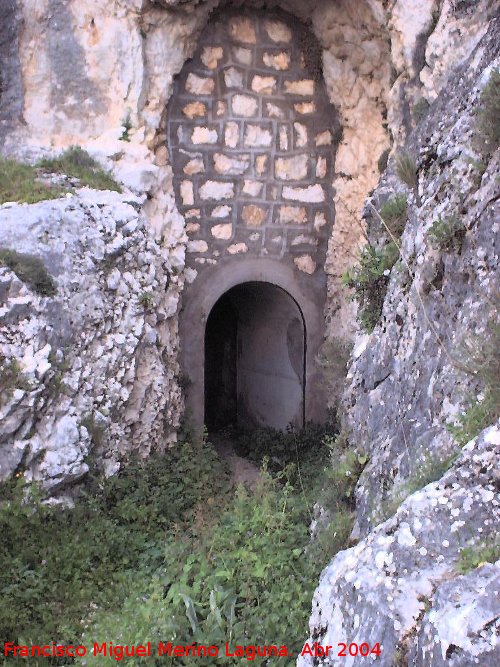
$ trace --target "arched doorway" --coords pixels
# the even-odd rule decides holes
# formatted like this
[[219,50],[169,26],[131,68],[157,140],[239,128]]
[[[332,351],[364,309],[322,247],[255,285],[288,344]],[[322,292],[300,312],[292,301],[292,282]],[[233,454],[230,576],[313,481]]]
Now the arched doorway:
[[237,285],[223,294],[212,308],[205,329],[205,423],[210,431],[230,426],[249,429],[267,426],[283,429],[290,423],[300,426],[304,424],[305,392],[306,331],[303,315],[298,305],[285,290],[270,283],[253,281]]

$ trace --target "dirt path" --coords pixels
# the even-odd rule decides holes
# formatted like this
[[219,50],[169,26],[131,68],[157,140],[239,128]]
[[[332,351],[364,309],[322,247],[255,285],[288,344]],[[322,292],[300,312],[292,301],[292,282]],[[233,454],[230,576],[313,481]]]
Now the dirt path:
[[257,465],[249,460],[238,455],[235,451],[234,447],[230,438],[219,434],[210,434],[209,440],[213,445],[220,457],[228,462],[231,472],[231,482],[235,485],[243,484],[253,491],[259,478],[259,469]]

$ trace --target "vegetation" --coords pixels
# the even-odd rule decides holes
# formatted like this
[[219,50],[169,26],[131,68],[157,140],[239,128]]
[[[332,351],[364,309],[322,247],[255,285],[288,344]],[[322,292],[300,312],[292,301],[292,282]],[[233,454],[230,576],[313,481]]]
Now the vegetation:
[[428,230],[427,234],[431,246],[442,251],[453,251],[458,252],[460,251],[465,237],[466,231],[465,225],[455,214],[446,218],[439,217]]
[[14,272],[20,280],[24,282],[31,287],[34,291],[43,296],[52,296],[57,292],[55,283],[49,274],[42,260],[35,256],[24,253],[20,253],[14,250],[6,249],[0,249],[0,266],[6,266]]
[[139,297],[139,303],[147,310],[151,309],[153,307],[154,303],[154,296],[152,292],[142,292],[140,296]]
[[416,163],[411,154],[405,151],[398,154],[395,163],[396,173],[399,179],[416,193],[418,188],[418,179]]
[[473,546],[461,549],[458,562],[456,568],[459,573],[465,574],[479,566],[485,563],[495,563],[500,557],[500,540],[493,538],[484,540]]
[[15,389],[30,390],[30,382],[28,377],[22,373],[21,367],[16,359],[8,359],[0,355],[0,385],[1,395],[3,400],[1,402],[10,400]]
[[381,249],[377,249],[369,244],[364,247],[361,252],[358,264],[343,275],[343,284],[354,290],[354,298],[359,302],[359,318],[361,325],[365,331],[372,332],[380,317],[389,279],[390,272],[400,254],[395,242],[390,242]]
[[131,120],[130,111],[128,111],[122,123],[123,131],[121,136],[120,137],[120,141],[130,142],[130,137],[129,133],[133,126]]
[[396,195],[384,203],[379,210],[379,214],[383,220],[392,235],[396,237],[401,236],[405,226],[407,218],[407,198],[403,195]]
[[[335,510],[332,528],[311,549],[308,527],[317,490],[326,480],[321,475],[330,455],[336,462],[341,441],[334,438],[332,429],[310,425],[302,432],[283,434],[274,446],[270,434],[265,436],[273,451],[275,474],[268,471],[265,461],[257,487],[252,494],[241,488],[230,492],[226,469],[209,445],[186,443],[141,465],[137,461],[104,483],[92,475],[74,509],[64,510],[41,504],[32,488],[28,502],[22,498],[27,489],[13,484],[0,508],[0,589],[3,601],[0,611],[0,634],[19,644],[44,644],[64,638],[64,644],[111,641],[116,645],[156,642],[215,644],[286,644],[292,652],[300,649],[310,610],[310,600],[320,571],[334,550],[345,547],[352,525],[352,494],[359,470],[360,459],[352,460],[346,452],[341,468],[325,482],[335,485],[328,504]],[[198,665],[200,658],[145,658],[144,665]],[[68,664],[68,658],[39,659],[38,666]],[[290,461],[299,453],[305,461],[302,475]],[[114,656],[99,657],[100,666],[117,664]],[[226,657],[220,664],[241,665],[241,658]],[[273,658],[272,665],[290,665],[290,658]],[[9,659],[9,663],[16,666],[25,662]],[[144,664],[139,657],[128,664]],[[263,434],[259,456],[263,456]],[[282,451],[285,441],[290,451]]]
[[452,454],[443,458],[435,455],[431,455],[425,458],[421,466],[400,485],[393,489],[390,498],[385,501],[381,507],[379,519],[381,521],[385,520],[394,514],[398,508],[407,497],[431,483],[439,480],[455,461],[458,455],[458,451]]
[[38,174],[35,168],[29,165],[23,164],[13,160],[0,158],[0,204],[8,202],[15,202],[32,204],[44,200],[54,199],[60,197],[64,194],[65,190],[57,187],[51,187],[38,179]]
[[481,95],[480,104],[476,117],[476,133],[475,142],[480,150],[487,154],[491,154],[497,149],[500,144],[500,70],[497,69],[492,71],[489,81],[484,88]]
[[484,386],[481,396],[471,400],[467,409],[460,415],[458,425],[448,425],[448,430],[462,447],[479,434],[482,430],[496,421],[500,415],[500,326],[496,318],[488,321],[486,335],[466,341],[461,345],[460,358],[455,361],[456,367],[477,379]]
[[64,174],[79,179],[81,185],[100,190],[111,190],[119,192],[122,191],[120,187],[108,172],[107,174],[94,159],[84,150],[78,146],[71,146],[58,157],[39,161],[38,166],[43,169],[52,172]]

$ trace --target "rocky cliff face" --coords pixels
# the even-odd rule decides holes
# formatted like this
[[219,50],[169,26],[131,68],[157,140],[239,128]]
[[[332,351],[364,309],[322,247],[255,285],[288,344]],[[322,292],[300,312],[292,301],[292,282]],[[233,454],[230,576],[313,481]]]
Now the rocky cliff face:
[[0,288],[3,306],[0,310],[0,335],[2,395],[0,421],[0,480],[15,471],[25,471],[27,479],[41,480],[55,494],[87,473],[90,459],[111,475],[132,450],[145,457],[152,448],[166,447],[176,429],[181,401],[174,375],[178,372],[175,354],[179,286],[171,256],[159,247],[146,221],[138,212],[140,198],[84,189],[63,199],[28,206],[10,205],[0,208],[0,243],[3,248],[16,249],[22,262],[36,256],[41,264],[37,266],[37,283],[51,288],[38,290],[20,280],[15,272],[4,266],[0,270]]
[[[408,198],[407,223],[399,243],[400,256],[391,273],[381,317],[372,334],[357,338],[343,401],[349,441],[370,458],[357,487],[357,520],[353,536],[359,544],[339,554],[323,573],[313,601],[310,641],[337,646],[337,642],[380,642],[382,653],[377,665],[495,665],[500,658],[494,635],[498,622],[498,603],[493,601],[500,581],[497,566],[486,564],[462,575],[464,553],[478,556],[470,568],[479,564],[486,545],[495,545],[498,510],[499,429],[493,426],[461,451],[446,427],[455,425],[463,411],[486,400],[484,373],[492,372],[498,359],[499,219],[498,148],[494,154],[478,152],[478,107],[481,93],[499,62],[499,23],[494,20],[467,60],[455,71],[411,137],[407,148],[415,160],[417,179],[413,189],[404,186],[392,163],[367,203],[365,212],[370,238],[375,247],[386,232],[377,213],[383,203],[398,195]],[[366,657],[301,659],[298,664],[365,665]],[[438,480],[413,493],[402,505],[403,498],[431,480]]]

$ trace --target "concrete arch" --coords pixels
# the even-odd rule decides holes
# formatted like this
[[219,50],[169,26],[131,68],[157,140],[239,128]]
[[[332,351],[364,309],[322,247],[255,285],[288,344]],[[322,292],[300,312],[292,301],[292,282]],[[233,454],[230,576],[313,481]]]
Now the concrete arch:
[[224,264],[207,267],[203,281],[196,281],[196,289],[191,289],[180,314],[181,364],[183,373],[189,381],[186,390],[186,409],[195,426],[199,428],[203,426],[205,387],[204,381],[205,355],[204,345],[206,324],[211,310],[220,298],[233,287],[246,283],[255,282],[269,283],[284,290],[295,302],[303,317],[305,329],[305,387],[304,416],[306,420],[323,421],[326,415],[326,401],[322,389],[320,375],[316,360],[317,354],[323,339],[324,324],[323,315],[324,289],[319,289],[312,293],[307,284],[290,265],[269,258],[241,258],[238,263],[233,263],[230,271]]

